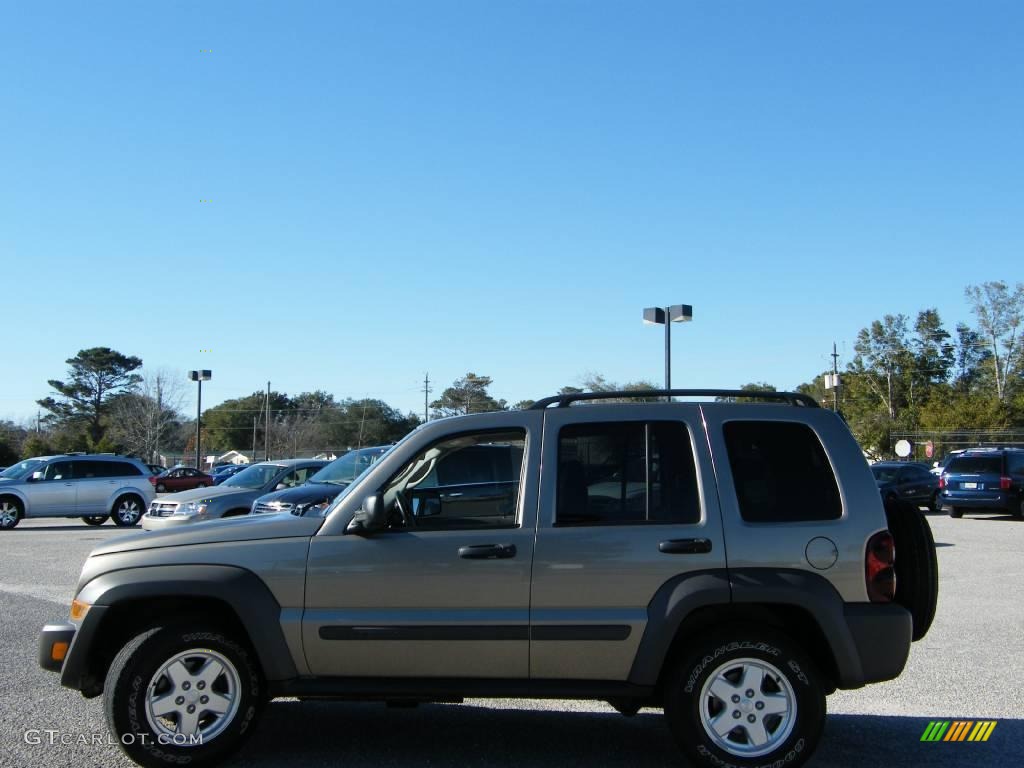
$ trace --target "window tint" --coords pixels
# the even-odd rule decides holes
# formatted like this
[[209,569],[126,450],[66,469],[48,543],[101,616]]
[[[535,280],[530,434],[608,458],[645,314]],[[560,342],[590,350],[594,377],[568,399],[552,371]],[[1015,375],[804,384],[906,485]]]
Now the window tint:
[[1007,454],[1008,474],[1012,474],[1017,475],[1024,474],[1024,453],[1013,452]]
[[583,423],[563,427],[559,434],[556,523],[562,525],[632,524],[652,522],[693,524],[700,520],[699,497],[692,449],[687,427],[679,422],[621,422],[617,423]]
[[963,456],[953,459],[946,471],[951,474],[1001,474],[1002,462],[1002,457],[997,455],[989,456]]
[[412,517],[412,526],[419,530],[449,530],[506,527],[515,527],[518,522],[518,504],[520,479],[526,432],[519,430],[505,431],[463,435],[434,444],[407,464],[383,489],[385,502],[392,510],[393,527],[400,528],[406,526],[399,507]]
[[836,519],[841,516],[842,505],[835,477],[824,450],[816,434],[807,425],[789,422],[757,421],[734,421],[724,424],[723,430],[741,516],[748,522],[793,522]]
[[112,476],[111,472],[112,464],[107,462],[84,460],[78,460],[74,462],[74,473],[76,478],[85,479],[103,478]]
[[73,478],[72,465],[72,461],[57,461],[49,464],[44,471],[43,480],[69,480]]

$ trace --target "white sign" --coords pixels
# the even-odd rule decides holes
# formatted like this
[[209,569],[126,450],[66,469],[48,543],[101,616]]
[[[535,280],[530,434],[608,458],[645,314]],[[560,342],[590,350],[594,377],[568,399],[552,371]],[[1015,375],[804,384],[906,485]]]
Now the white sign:
[[909,456],[911,452],[911,443],[904,439],[900,439],[895,446],[896,455],[902,458],[905,458]]

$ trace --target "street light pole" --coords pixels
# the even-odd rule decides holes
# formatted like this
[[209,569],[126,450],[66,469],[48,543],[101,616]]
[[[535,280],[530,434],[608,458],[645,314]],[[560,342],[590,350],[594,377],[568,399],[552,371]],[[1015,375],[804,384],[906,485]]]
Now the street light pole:
[[671,390],[671,322],[687,322],[692,321],[692,305],[671,305],[666,307],[657,307],[645,308],[643,312],[643,323],[648,324],[663,324],[665,328],[665,390]]
[[190,380],[196,381],[198,385],[197,406],[196,433],[196,469],[202,472],[201,451],[201,390],[203,381],[212,379],[212,370],[194,370],[189,372],[189,376]]

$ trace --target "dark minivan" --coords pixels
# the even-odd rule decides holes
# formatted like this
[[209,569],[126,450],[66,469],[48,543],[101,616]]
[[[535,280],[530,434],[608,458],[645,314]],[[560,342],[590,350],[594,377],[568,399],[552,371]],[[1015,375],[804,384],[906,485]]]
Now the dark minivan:
[[1024,516],[1024,449],[1016,448],[998,449],[974,449],[966,451],[951,461],[940,478],[940,503],[943,511],[948,511],[951,517],[960,518],[966,511],[987,512],[1006,512],[1018,517]]

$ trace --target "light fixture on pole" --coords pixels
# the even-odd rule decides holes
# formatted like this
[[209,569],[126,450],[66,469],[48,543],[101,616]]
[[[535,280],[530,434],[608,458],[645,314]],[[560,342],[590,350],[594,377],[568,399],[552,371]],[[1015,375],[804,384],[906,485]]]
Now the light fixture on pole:
[[662,308],[658,307],[644,308],[642,321],[646,324],[663,324],[665,328],[665,390],[671,390],[671,350],[670,341],[671,335],[670,331],[671,323],[692,321],[692,305],[673,305]]
[[212,370],[193,370],[189,372],[189,379],[197,382],[198,386],[196,432],[196,469],[202,472],[201,451],[201,400],[202,382],[207,381],[212,379]]

